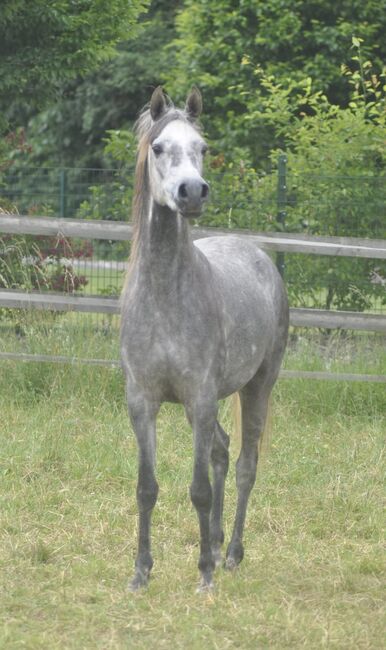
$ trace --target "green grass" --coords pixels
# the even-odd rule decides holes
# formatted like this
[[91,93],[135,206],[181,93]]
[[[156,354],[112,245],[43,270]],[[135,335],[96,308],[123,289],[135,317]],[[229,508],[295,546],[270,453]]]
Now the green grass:
[[[7,312],[7,318],[2,318],[0,309],[0,352],[7,352],[54,355],[83,358],[96,358],[117,360],[119,356],[119,319],[118,315],[74,312],[61,313],[21,310],[14,309]],[[310,336],[310,329],[293,328],[284,365],[286,369],[319,370],[335,372],[386,374],[386,349],[384,336],[375,334],[341,332],[337,330],[328,336],[315,330]]]
[[85,295],[119,295],[124,283],[125,276],[125,272],[114,268],[106,270],[96,268],[91,271],[87,269],[85,271],[79,270],[79,273],[85,276],[87,280],[87,284],[81,293]]
[[[122,378],[118,370],[3,362],[0,367],[1,586],[0,599],[0,647],[10,649],[87,649],[212,648],[273,649],[294,648],[379,649],[384,647],[385,617],[385,567],[382,501],[384,495],[382,455],[386,428],[386,398],[384,385],[282,380],[274,391],[272,441],[262,460],[251,500],[245,537],[246,557],[235,575],[218,570],[215,593],[197,596],[198,524],[187,492],[191,477],[191,434],[180,407],[165,405],[158,420],[158,475],[161,489],[153,520],[154,575],[147,590],[134,596],[126,590],[135,554],[137,524],[135,499],[136,451],[125,408]],[[234,462],[240,441],[232,435],[232,465],[227,483],[224,529],[229,540],[235,504]],[[233,427],[229,403],[222,404],[222,418],[229,430]],[[296,366],[298,357],[292,351],[287,362]],[[305,360],[311,353],[306,345],[299,354]],[[370,363],[368,350],[361,355],[362,362]]]
[[119,353],[118,341],[119,337],[119,320],[117,315],[105,314],[72,312],[60,313],[41,311],[9,310],[10,316],[6,319],[0,320],[0,352],[9,352],[35,354],[58,355],[70,357],[89,358],[118,359]]

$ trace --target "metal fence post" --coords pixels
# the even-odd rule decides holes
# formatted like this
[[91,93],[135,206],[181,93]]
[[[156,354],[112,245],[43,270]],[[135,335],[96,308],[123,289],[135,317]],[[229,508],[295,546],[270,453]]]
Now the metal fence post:
[[59,171],[60,196],[59,194],[59,214],[60,218],[67,218],[67,170],[63,169]]
[[[281,232],[285,229],[287,194],[287,181],[286,177],[287,169],[287,158],[285,154],[280,154],[278,160],[278,174],[277,197],[277,204],[278,210],[277,221]],[[282,277],[284,276],[285,263],[284,252],[278,252],[276,256],[276,265]]]

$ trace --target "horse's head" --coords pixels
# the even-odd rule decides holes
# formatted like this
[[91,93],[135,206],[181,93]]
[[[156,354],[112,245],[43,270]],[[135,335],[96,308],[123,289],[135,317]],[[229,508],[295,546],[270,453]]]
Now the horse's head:
[[[177,212],[188,218],[197,218],[201,213],[209,193],[209,186],[202,177],[202,165],[207,146],[195,122],[202,111],[202,101],[200,92],[195,88],[189,93],[184,110],[178,110],[168,103],[160,86],[153,92],[147,117],[150,127],[147,134],[147,142],[148,146],[147,157],[150,191],[155,201],[162,206],[168,206],[172,211]],[[141,124],[138,129],[141,133]]]

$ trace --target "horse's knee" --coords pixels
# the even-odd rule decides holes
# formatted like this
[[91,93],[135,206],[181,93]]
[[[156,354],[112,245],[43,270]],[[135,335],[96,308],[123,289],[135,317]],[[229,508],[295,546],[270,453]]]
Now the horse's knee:
[[142,476],[138,481],[137,490],[137,500],[139,508],[142,512],[145,512],[153,509],[156,503],[158,495],[158,485],[157,481],[153,478],[144,480]]
[[209,479],[204,480],[195,481],[191,484],[190,491],[191,500],[196,510],[203,512],[210,512],[212,504],[212,491]]

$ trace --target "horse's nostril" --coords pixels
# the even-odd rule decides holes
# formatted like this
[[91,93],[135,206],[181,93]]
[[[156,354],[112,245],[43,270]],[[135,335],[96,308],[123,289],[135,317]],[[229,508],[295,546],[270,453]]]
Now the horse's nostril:
[[207,198],[209,191],[209,187],[206,183],[202,185],[201,196],[203,198]]
[[187,188],[185,183],[182,183],[179,187],[178,193],[180,198],[186,198],[188,197],[188,193]]

